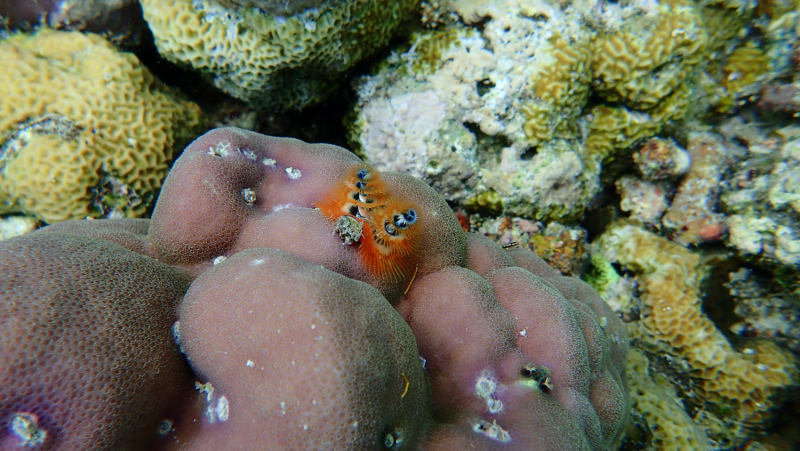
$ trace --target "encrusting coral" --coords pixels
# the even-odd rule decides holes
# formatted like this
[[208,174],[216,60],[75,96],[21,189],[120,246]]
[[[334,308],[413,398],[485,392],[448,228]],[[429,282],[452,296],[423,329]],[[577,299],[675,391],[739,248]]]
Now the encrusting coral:
[[689,450],[704,451],[712,449],[704,431],[693,420],[686,411],[684,406],[680,401],[674,389],[664,376],[653,370],[647,358],[640,349],[632,348],[629,354],[628,371],[633,409],[645,418],[653,435],[652,445],[657,449],[664,450]]
[[[227,128],[206,133],[186,149],[168,176],[151,220],[69,221],[3,242],[0,257],[13,275],[0,293],[0,321],[13,322],[23,319],[29,291],[16,289],[13,281],[26,277],[34,291],[41,274],[25,250],[41,242],[42,253],[80,242],[82,253],[69,255],[88,267],[112,268],[101,272],[78,271],[81,283],[94,283],[115,302],[168,320],[149,325],[155,331],[120,340],[138,346],[168,337],[173,316],[171,356],[182,349],[195,373],[160,389],[196,387],[195,394],[174,402],[158,393],[139,394],[137,400],[163,421],[146,423],[133,439],[117,419],[86,422],[67,430],[42,397],[40,372],[13,379],[17,344],[4,341],[0,355],[12,357],[12,364],[0,368],[4,391],[31,386],[13,405],[0,404],[0,416],[17,420],[0,433],[2,443],[23,444],[40,439],[50,449],[63,449],[76,438],[108,430],[113,442],[129,444],[129,449],[172,449],[195,450],[231,448],[311,449],[533,449],[606,450],[618,445],[629,418],[629,403],[625,371],[628,339],[622,322],[586,283],[560,275],[530,251],[505,250],[486,237],[465,233],[449,206],[433,189],[408,175],[377,172],[344,149]],[[37,304],[62,303],[60,317],[40,317],[41,324],[54,327],[84,308],[86,293],[67,283],[75,263],[61,258],[48,263],[49,272],[65,271],[64,278],[48,279],[51,289],[37,298]],[[193,280],[176,309],[175,302],[144,308],[126,290],[172,275]],[[383,236],[413,230],[416,244],[399,271],[385,270],[363,254],[360,248],[384,245],[390,253],[378,252],[378,259],[393,258],[392,249],[406,245]],[[38,358],[59,359],[68,366],[84,356],[64,351],[56,357],[47,353],[54,342],[73,350],[89,344],[60,342],[37,328],[26,328],[24,342]],[[124,378],[110,381],[105,390],[123,390],[124,381],[142,371],[166,375],[186,366],[180,362],[139,366]],[[77,397],[82,386],[71,384],[87,374],[87,369],[61,371],[65,397]],[[111,317],[103,309],[92,318],[99,325],[134,322],[137,316]],[[103,359],[110,349],[100,342],[85,358]],[[359,237],[353,222],[381,233]],[[124,279],[114,275],[116,267],[129,268]],[[136,268],[164,268],[157,275]],[[342,234],[342,217],[352,226]]]
[[6,67],[0,73],[0,212],[20,211],[48,222],[89,217],[119,216],[137,216],[143,214],[160,187],[177,146],[182,146],[197,133],[201,122],[201,112],[197,105],[179,98],[142,66],[133,54],[116,51],[110,43],[98,35],[42,29],[34,35],[17,34],[0,42],[0,58]]
[[619,264],[635,273],[644,307],[636,327],[628,329],[635,331],[634,337],[685,362],[695,383],[696,396],[705,403],[726,405],[732,411],[731,416],[742,422],[757,423],[766,418],[769,410],[781,402],[774,397],[784,389],[796,384],[798,372],[792,355],[770,342],[756,341],[739,350],[735,349],[702,310],[700,285],[707,271],[699,256],[679,244],[671,242],[632,223],[616,222],[598,238],[594,244],[598,252],[609,262]]

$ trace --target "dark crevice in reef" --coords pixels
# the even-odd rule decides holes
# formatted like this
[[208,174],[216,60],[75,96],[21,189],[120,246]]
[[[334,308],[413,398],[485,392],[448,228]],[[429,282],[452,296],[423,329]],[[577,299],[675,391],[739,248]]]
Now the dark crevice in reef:
[[723,333],[728,340],[734,343],[741,338],[731,331],[731,326],[743,320],[733,312],[736,306],[734,299],[726,285],[729,281],[729,274],[736,271],[742,267],[744,262],[735,258],[730,258],[723,243],[709,243],[700,246],[701,252],[705,253],[709,261],[710,274],[702,281],[701,292],[705,294],[702,300],[702,310],[716,326],[719,331]]
[[487,134],[481,131],[478,124],[471,122],[463,122],[464,127],[474,135],[478,146],[477,159],[478,157],[478,164],[482,167],[488,167],[496,165],[500,163],[502,149],[511,145],[509,138],[504,135],[500,134],[493,136]]

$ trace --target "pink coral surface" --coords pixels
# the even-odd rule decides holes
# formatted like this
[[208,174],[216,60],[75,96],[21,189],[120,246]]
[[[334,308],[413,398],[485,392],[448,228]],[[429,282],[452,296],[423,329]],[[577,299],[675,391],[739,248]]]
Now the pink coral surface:
[[[155,392],[140,395],[164,421],[131,441],[132,427],[122,428],[115,416],[88,424],[57,418],[42,427],[62,431],[48,442],[51,449],[68,449],[71,437],[112,430],[113,443],[131,443],[143,450],[158,442],[162,448],[193,450],[218,449],[445,449],[606,450],[617,446],[627,423],[629,406],[625,374],[627,338],[620,321],[592,289],[578,279],[563,277],[531,252],[505,250],[484,237],[465,233],[445,201],[431,188],[410,176],[382,173],[388,192],[419,210],[413,270],[399,278],[372,271],[359,256],[359,240],[348,244],[335,232],[334,220],[314,208],[360,160],[344,149],[226,128],[209,132],[189,146],[170,171],[146,234],[147,221],[96,221],[61,224],[3,244],[5,263],[30,281],[27,289],[4,286],[0,293],[1,321],[18,321],[22,314],[8,305],[34,295],[38,277],[29,258],[18,252],[32,240],[81,241],[93,252],[73,256],[88,265],[113,265],[135,257],[146,263],[125,266],[130,284],[151,283],[156,276],[140,267],[163,267],[160,278],[170,274],[193,279],[180,304],[164,304],[155,314],[172,320],[155,325],[158,334],[174,334],[173,352],[182,351],[194,372],[172,384],[180,388],[193,384],[198,389],[176,401]],[[20,397],[13,407],[0,405],[2,419],[40,407],[51,380],[32,374],[23,381],[2,368],[3,390],[16,391],[34,379],[40,388]],[[58,335],[32,333],[2,342],[2,356],[13,356],[22,339],[45,359]],[[68,316],[91,295],[55,280],[50,297],[64,299]],[[65,393],[76,397],[75,383],[87,372],[76,365],[76,356],[64,355]],[[133,295],[100,276],[92,283],[106,290],[110,306],[129,303]],[[131,370],[126,377],[136,379],[144,373],[180,374],[181,360]],[[2,444],[25,446],[26,424],[6,422]],[[94,324],[135,321],[107,305]],[[132,350],[148,345],[152,331],[123,337]],[[67,271],[75,262],[57,259],[55,271]],[[101,360],[114,350],[100,346],[92,349]],[[110,389],[123,390],[125,377],[111,382]],[[37,320],[51,325],[58,317],[38,315]],[[135,294],[148,300],[158,295],[144,290]],[[100,443],[82,449],[112,449]],[[90,346],[76,339],[71,347]]]

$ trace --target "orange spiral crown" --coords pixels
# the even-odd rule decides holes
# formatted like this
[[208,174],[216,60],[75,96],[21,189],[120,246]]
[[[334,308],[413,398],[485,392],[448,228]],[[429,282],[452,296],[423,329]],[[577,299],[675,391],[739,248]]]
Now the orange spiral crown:
[[378,171],[367,164],[361,163],[351,168],[333,190],[323,201],[313,204],[334,222],[344,215],[352,216],[361,223],[363,235],[359,242],[359,255],[365,267],[381,278],[401,279],[406,277],[413,268],[420,234],[419,217],[419,209],[413,202],[393,196]]

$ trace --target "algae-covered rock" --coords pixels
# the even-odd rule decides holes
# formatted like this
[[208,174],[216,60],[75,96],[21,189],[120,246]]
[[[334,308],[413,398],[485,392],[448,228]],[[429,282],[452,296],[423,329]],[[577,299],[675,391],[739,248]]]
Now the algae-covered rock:
[[351,141],[362,155],[378,168],[410,173],[437,187],[450,200],[458,204],[490,190],[498,193],[507,213],[542,220],[570,220],[580,216],[600,189],[601,163],[615,158],[623,150],[660,132],[664,125],[683,118],[689,108],[693,85],[707,42],[698,7],[690,2],[673,1],[664,3],[634,2],[607,8],[594,7],[588,2],[557,3],[502,0],[443,3],[439,8],[447,8],[463,22],[444,21],[439,28],[416,33],[405,48],[397,51],[381,64],[375,75],[362,78],[358,86],[359,99],[351,126]]
[[747,155],[741,161],[737,162],[722,184],[721,204],[729,214],[727,225],[729,229],[728,244],[736,249],[747,258],[771,266],[784,265],[795,270],[800,269],[800,196],[800,129],[788,127],[780,131],[783,139],[771,138],[749,144]]

